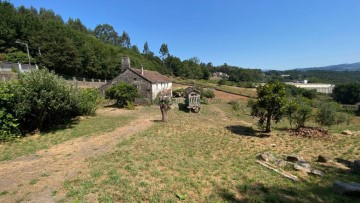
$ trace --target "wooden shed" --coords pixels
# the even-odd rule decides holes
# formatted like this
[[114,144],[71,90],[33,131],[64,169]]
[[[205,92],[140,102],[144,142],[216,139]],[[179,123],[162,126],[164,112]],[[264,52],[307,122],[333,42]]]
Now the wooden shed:
[[199,112],[201,107],[200,106],[200,91],[194,87],[189,87],[185,89],[185,103],[187,106],[187,108],[194,112]]

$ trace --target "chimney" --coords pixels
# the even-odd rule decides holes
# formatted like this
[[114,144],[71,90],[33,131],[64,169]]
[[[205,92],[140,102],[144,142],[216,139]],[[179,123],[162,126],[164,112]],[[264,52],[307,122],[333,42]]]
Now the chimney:
[[126,69],[130,68],[130,58],[128,57],[122,57],[121,60],[121,64],[122,64],[121,68],[122,70],[126,70]]
[[143,67],[141,64],[141,74],[142,76],[144,72]]

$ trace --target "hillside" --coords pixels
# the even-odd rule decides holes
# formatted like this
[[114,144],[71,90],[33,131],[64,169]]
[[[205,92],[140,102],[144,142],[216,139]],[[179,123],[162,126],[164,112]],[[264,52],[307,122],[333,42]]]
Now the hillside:
[[332,65],[320,67],[316,67],[304,68],[296,69],[298,70],[305,71],[316,70],[320,70],[337,71],[360,71],[360,62],[355,63],[345,64]]

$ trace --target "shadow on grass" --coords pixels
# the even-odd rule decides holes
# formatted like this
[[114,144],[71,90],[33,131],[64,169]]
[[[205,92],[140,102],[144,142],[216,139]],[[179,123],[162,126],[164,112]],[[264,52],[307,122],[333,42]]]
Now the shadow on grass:
[[218,190],[218,194],[221,198],[227,202],[236,202],[240,203],[255,202],[359,202],[360,198],[352,196],[345,196],[335,193],[332,189],[332,183],[324,186],[314,183],[305,183],[300,186],[296,185],[292,186],[274,186],[270,187],[266,186],[262,183],[252,183],[246,184],[237,185],[236,192],[242,195],[237,195],[233,192],[229,191],[228,189],[222,188]]
[[151,120],[151,122],[158,123],[164,122],[160,119],[157,120]]
[[69,129],[73,128],[74,126],[79,124],[80,120],[79,118],[75,118],[70,120],[65,122],[65,123],[54,126],[50,126],[52,127],[50,129],[46,129],[42,130],[40,134],[43,135],[48,133],[52,133],[53,134],[60,130]]
[[232,125],[230,126],[226,126],[225,128],[235,134],[243,136],[249,136],[254,137],[265,138],[271,136],[268,134],[266,134],[261,131],[255,130],[251,127],[245,126],[236,125]]
[[187,105],[183,103],[178,103],[178,106],[179,110],[184,112],[189,113],[190,111],[187,107]]

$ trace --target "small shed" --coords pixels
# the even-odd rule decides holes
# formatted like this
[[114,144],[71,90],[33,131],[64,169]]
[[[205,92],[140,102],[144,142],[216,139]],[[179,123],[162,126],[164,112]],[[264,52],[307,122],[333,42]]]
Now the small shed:
[[189,87],[185,89],[185,102],[187,106],[187,108],[196,113],[200,111],[200,91],[194,87]]

